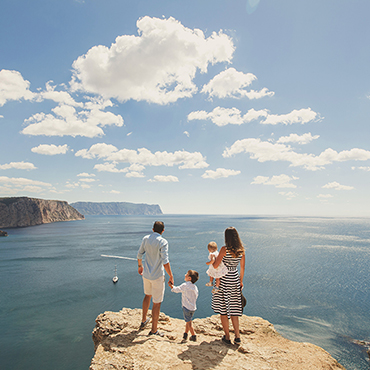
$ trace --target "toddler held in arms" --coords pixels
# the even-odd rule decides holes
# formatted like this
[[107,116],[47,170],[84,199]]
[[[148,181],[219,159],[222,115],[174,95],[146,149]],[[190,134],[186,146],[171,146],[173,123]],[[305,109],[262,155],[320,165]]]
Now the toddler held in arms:
[[213,280],[216,279],[215,287],[214,287],[212,291],[213,293],[217,292],[220,288],[219,289],[220,283],[220,278],[228,273],[228,269],[227,268],[222,261],[221,261],[220,265],[216,268],[213,267],[213,264],[218,256],[217,243],[213,241],[211,241],[208,245],[207,247],[209,252],[209,261],[205,263],[210,266],[206,272],[210,277],[210,281],[205,285],[208,286],[213,286]]
[[198,289],[195,284],[199,277],[199,273],[193,270],[189,270],[185,275],[185,282],[179,286],[175,286],[171,283],[169,283],[172,292],[177,293],[182,293],[182,306],[185,323],[185,331],[183,337],[183,341],[187,341],[188,333],[190,331],[191,335],[190,340],[196,342],[196,335],[194,330],[192,321],[194,313],[196,309],[196,301],[198,297]]

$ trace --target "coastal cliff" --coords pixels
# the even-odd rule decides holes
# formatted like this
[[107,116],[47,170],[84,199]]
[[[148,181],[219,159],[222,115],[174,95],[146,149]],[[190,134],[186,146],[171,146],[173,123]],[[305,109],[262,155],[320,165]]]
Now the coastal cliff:
[[65,201],[51,200],[46,200],[34,198],[22,197],[13,197],[9,198],[0,198],[0,227],[4,228],[23,227],[55,222],[61,221],[80,220],[85,217]]
[[306,370],[310,369],[345,370],[337,361],[321,348],[312,344],[291,341],[281,336],[268,321],[258,317],[251,317],[244,315],[240,318],[241,346],[225,345],[221,340],[223,333],[219,317],[215,315],[204,319],[195,319],[193,323],[197,338],[196,342],[182,341],[184,326],[184,320],[170,318],[161,312],[159,321],[158,329],[165,333],[164,337],[148,336],[150,324],[142,331],[138,330],[141,320],[141,309],[132,309],[124,308],[119,312],[106,312],[99,315],[96,320],[96,325],[93,331],[93,338],[95,349],[95,354],[91,362],[90,370],[129,369],[152,370],[195,370],[218,369],[226,370],[237,369],[260,370]]
[[159,205],[139,204],[132,203],[126,202],[77,202],[75,203],[71,203],[71,207],[72,206],[85,215],[159,215],[163,214],[161,209]]

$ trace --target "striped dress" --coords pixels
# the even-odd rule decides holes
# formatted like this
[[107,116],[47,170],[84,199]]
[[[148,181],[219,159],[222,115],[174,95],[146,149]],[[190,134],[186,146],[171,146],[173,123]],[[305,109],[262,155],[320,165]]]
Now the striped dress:
[[241,294],[240,279],[237,267],[242,257],[242,254],[238,257],[233,257],[227,251],[222,260],[228,269],[228,273],[220,279],[220,290],[212,295],[212,308],[216,314],[227,315],[230,319],[230,316],[242,316],[243,310],[241,298]]

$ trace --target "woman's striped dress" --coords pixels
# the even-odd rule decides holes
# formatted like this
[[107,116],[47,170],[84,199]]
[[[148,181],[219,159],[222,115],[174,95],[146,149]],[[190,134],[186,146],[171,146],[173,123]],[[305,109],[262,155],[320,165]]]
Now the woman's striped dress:
[[238,272],[237,267],[242,256],[237,257],[233,257],[227,252],[222,260],[228,269],[228,273],[220,279],[220,290],[212,295],[212,306],[211,306],[215,313],[223,315],[227,315],[230,319],[230,316],[241,316],[243,312],[241,297],[240,277]]

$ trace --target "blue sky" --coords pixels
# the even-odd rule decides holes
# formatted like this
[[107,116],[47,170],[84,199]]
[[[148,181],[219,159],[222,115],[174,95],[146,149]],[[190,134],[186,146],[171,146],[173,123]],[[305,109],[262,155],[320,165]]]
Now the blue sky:
[[366,0],[322,0],[302,1],[290,0],[198,1],[40,0],[3,0],[0,5],[0,125],[1,135],[0,158],[0,196],[24,196],[75,201],[122,201],[160,205],[165,214],[235,214],[335,216],[370,216],[370,129],[370,22],[370,2]]

